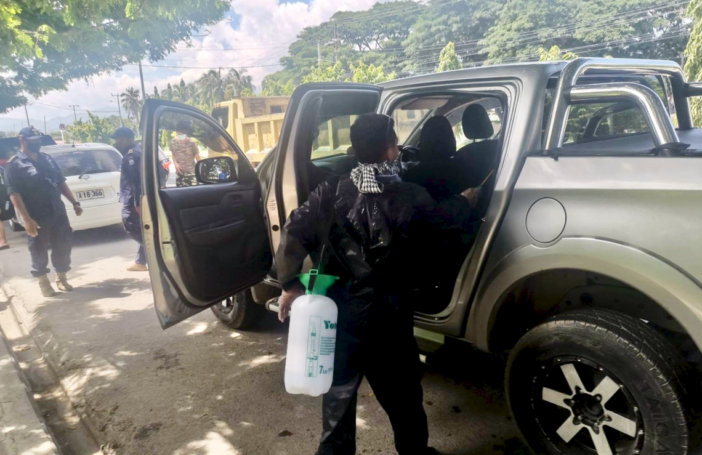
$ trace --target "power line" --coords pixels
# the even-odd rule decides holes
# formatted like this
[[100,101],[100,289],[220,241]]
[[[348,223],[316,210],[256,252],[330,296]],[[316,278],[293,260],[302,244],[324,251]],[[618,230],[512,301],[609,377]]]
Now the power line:
[[[207,67],[180,66],[172,65],[142,65],[143,67],[162,68],[192,69],[205,69],[210,70],[215,69],[234,69],[236,70],[241,69],[260,68],[267,67],[271,67],[282,66],[279,64],[271,64],[269,65],[243,66],[237,66],[227,67],[223,66]],[[125,66],[137,66],[132,64],[124,65]]]

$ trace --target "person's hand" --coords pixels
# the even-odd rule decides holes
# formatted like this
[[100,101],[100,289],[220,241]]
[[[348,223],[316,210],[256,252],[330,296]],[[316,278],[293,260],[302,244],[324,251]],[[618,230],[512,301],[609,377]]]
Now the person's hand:
[[176,173],[177,174],[181,174],[180,167],[176,160],[173,161],[175,167]]
[[36,222],[36,221],[30,218],[28,218],[25,222],[24,226],[26,231],[29,236],[33,237],[37,237],[38,235],[38,231],[40,227]]
[[279,305],[279,312],[278,317],[281,322],[284,322],[287,317],[288,317],[293,303],[296,299],[304,294],[303,290],[298,287],[287,291],[284,290],[281,296],[278,301]]
[[481,191],[479,187],[477,188],[470,188],[462,192],[461,195],[467,199],[471,208],[475,208],[479,202]]
[[81,216],[82,215],[84,210],[83,209],[80,205],[73,205],[74,211],[77,216]]

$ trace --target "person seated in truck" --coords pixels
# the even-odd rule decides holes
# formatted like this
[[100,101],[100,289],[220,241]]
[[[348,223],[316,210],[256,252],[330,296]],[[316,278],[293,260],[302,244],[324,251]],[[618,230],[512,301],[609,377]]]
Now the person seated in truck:
[[421,129],[418,147],[420,151],[420,163],[409,169],[403,176],[403,181],[414,183],[424,187],[435,200],[442,200],[459,193],[467,188],[470,177],[470,170],[465,168],[458,162],[452,159],[456,152],[456,139],[449,120],[443,116],[437,116],[429,119]]
[[393,118],[384,115],[367,114],[358,117],[351,129],[351,142],[359,162],[349,176],[333,177],[318,186],[305,204],[293,211],[285,225],[276,258],[279,279],[283,288],[280,304],[280,321],[286,320],[295,299],[304,293],[298,277],[308,254],[325,273],[341,277],[328,293],[339,307],[333,386],[323,399],[323,432],[317,455],[354,454],[355,450],[357,391],[365,375],[392,423],[398,455],[427,455],[437,453],[428,447],[428,426],[423,406],[419,353],[413,334],[413,305],[403,283],[424,278],[425,259],[437,251],[436,245],[447,237],[455,235],[475,236],[477,213],[472,207],[477,201],[473,190],[449,198],[439,205],[422,186],[401,181],[402,168]]

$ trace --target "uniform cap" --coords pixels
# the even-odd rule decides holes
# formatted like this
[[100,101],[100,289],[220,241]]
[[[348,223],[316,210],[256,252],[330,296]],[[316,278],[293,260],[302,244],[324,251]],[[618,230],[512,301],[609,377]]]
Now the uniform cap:
[[42,135],[39,131],[32,127],[25,127],[20,130],[18,134],[18,137],[20,137],[24,139],[37,139],[41,137]]
[[127,127],[121,127],[116,129],[114,133],[110,136],[113,140],[114,139],[122,137],[134,138],[135,134],[133,130]]

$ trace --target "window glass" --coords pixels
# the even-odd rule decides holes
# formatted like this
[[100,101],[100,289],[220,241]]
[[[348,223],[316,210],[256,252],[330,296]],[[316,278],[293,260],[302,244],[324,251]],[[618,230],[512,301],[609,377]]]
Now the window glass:
[[571,106],[564,139],[564,144],[575,144],[594,140],[610,138],[639,133],[647,132],[648,128],[643,114],[639,108],[628,103],[597,103],[593,104],[584,104]]
[[[158,120],[160,144],[159,157],[159,175],[162,187],[191,186],[199,184],[195,177],[195,168],[197,161],[204,159],[225,156],[232,157],[238,164],[238,154],[224,135],[213,125],[199,118],[180,112],[165,112]],[[221,180],[230,181],[229,176],[233,173],[235,177],[238,173],[237,169],[221,169],[210,166],[207,173],[225,176]]]
[[83,174],[90,174],[108,172],[120,172],[121,156],[116,152],[112,150],[76,150],[64,153],[51,154],[65,177],[76,176]]
[[212,112],[212,117],[216,119],[222,126],[224,129],[228,128],[228,118],[229,108],[225,107],[221,107],[219,108],[215,108]]
[[398,136],[398,144],[404,144],[416,127],[432,110],[426,109],[397,109],[393,111],[393,118],[395,122],[395,130]]
[[312,148],[311,161],[337,155],[346,155],[351,146],[350,133],[350,127],[358,116],[356,115],[344,115],[323,120],[318,125],[315,139]]

